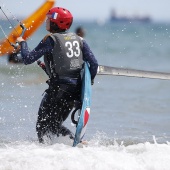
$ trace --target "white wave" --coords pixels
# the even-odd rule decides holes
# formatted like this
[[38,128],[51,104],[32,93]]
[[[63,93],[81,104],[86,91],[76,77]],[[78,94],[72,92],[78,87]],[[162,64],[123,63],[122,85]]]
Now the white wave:
[[69,145],[58,143],[51,145],[45,145],[39,144],[35,142],[19,142],[4,144],[0,146],[0,170],[88,170],[138,170],[169,170],[170,164],[170,143],[162,144],[157,144],[159,143],[152,144],[148,142],[131,145],[126,146],[117,144],[104,146],[106,145],[100,145],[100,144],[93,140],[88,143],[90,144],[80,147],[73,147]]

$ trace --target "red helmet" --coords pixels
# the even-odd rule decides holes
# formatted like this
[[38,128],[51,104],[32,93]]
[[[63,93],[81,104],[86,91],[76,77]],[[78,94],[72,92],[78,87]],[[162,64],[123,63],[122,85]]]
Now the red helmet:
[[56,23],[59,28],[63,30],[69,29],[71,26],[73,19],[73,17],[71,13],[66,9],[58,7],[53,7],[55,8],[50,9],[48,13],[47,12],[47,17],[50,18],[50,21]]

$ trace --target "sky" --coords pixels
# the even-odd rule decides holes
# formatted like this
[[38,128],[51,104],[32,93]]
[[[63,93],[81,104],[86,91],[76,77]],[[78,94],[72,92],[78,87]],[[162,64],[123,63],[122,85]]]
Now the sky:
[[[140,16],[150,16],[153,20],[158,21],[169,21],[170,23],[170,0],[56,0],[55,6],[58,6],[66,8],[71,11],[74,17],[74,20],[108,20],[112,10],[113,8],[119,16],[135,16],[133,15]],[[45,0],[0,0],[0,3],[1,7],[5,7],[6,8],[15,16],[27,16],[36,10]]]

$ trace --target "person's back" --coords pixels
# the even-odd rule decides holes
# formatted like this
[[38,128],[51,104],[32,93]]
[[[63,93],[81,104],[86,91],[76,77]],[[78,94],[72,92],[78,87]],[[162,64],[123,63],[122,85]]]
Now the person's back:
[[[54,68],[53,74],[58,74],[53,76],[65,77],[63,76],[74,78],[78,78],[82,69],[84,61],[83,62],[82,46],[83,44],[80,38],[74,33],[55,33],[49,36],[54,40],[54,47],[52,55],[53,56]],[[48,69],[48,73],[51,74],[50,71],[50,69],[49,62],[47,62],[48,58],[49,57],[45,56],[46,66]]]

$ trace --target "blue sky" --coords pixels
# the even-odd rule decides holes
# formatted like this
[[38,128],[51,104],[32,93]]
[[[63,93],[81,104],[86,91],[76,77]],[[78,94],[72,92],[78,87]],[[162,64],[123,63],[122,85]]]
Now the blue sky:
[[[110,13],[112,9],[115,9],[118,15],[126,15],[130,16],[135,15],[142,16],[149,15],[153,20],[164,21],[169,21],[170,23],[170,0],[102,0],[57,0],[56,2],[56,6],[59,6],[64,7],[70,10],[74,16],[75,19],[88,20],[94,20],[99,19],[104,20],[109,18]],[[16,16],[26,16],[30,14],[38,8],[45,0],[0,0],[0,2],[1,6],[5,5],[8,10],[9,10]]]

